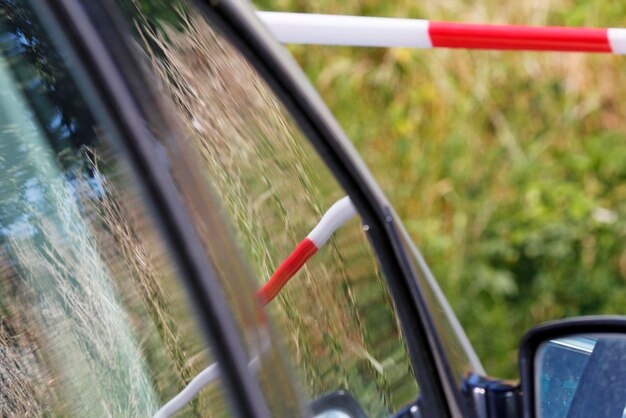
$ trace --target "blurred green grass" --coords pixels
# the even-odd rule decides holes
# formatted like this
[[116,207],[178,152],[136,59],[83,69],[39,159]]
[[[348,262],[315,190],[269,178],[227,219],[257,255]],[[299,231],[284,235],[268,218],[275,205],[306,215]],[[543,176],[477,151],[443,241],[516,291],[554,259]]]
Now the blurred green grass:
[[[433,270],[490,374],[515,378],[517,347],[524,330],[546,320],[581,314],[626,313],[626,122],[626,70],[626,58],[608,55],[447,50],[425,50],[290,46],[290,49],[342,125],[387,194]],[[344,1],[256,0],[255,6],[265,10],[384,16],[490,23],[609,27],[626,27],[626,3],[605,0],[503,1]]]

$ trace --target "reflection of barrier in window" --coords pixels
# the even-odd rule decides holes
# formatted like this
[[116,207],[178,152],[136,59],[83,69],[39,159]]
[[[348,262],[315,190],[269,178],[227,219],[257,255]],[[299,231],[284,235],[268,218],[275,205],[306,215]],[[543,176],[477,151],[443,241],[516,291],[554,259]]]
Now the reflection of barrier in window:
[[[319,249],[329,240],[333,233],[348,221],[356,214],[356,210],[349,197],[346,196],[338,200],[328,209],[319,222],[277,269],[268,282],[259,290],[258,295],[264,305],[270,302],[286,284]],[[153,418],[167,418],[182,408],[195,397],[201,389],[217,379],[219,375],[218,363],[213,363],[201,372],[177,395],[167,403],[155,414]],[[250,367],[256,368],[259,360],[257,355],[250,363]]]
[[294,250],[276,270],[268,282],[259,290],[258,295],[264,305],[269,303],[279,292],[285,285],[293,275],[295,275],[306,262],[310,258],[325,244],[333,233],[355,215],[356,211],[349,197],[346,196],[333,204],[323,216],[319,223],[313,229],[298,245]]
[[[173,398],[157,411],[153,418],[167,418],[171,416],[181,409],[195,397],[199,391],[219,378],[219,370],[218,363],[215,362],[196,375],[196,377],[190,381],[190,383]],[[259,356],[255,356],[248,365],[254,371],[258,370],[259,364]]]

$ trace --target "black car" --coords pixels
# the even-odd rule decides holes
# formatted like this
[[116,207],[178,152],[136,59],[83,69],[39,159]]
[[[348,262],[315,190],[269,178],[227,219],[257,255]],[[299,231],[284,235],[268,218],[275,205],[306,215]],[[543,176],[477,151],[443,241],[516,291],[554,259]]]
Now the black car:
[[[0,29],[0,411],[3,416],[139,416],[340,417],[622,417],[626,404],[625,319],[618,317],[581,318],[546,325],[528,333],[520,349],[521,384],[489,378],[431,272],[394,211],[330,112],[287,52],[274,39],[247,3],[238,1],[90,0],[1,0]],[[344,203],[347,215],[323,234],[306,237],[336,200]],[[263,287],[286,257],[280,282],[267,294]]]

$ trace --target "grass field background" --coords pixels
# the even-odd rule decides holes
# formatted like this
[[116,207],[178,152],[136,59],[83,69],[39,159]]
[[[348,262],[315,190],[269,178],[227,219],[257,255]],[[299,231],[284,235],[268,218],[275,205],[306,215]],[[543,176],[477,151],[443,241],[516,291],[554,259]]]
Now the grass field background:
[[[573,315],[626,312],[626,181],[626,58],[607,55],[517,52],[288,46],[339,121],[396,208],[429,263],[490,374],[515,378],[517,346],[524,331],[536,323]],[[605,0],[501,1],[318,1],[263,0],[254,2],[260,10],[269,10],[398,17],[489,23],[575,26],[626,27],[626,3]]]

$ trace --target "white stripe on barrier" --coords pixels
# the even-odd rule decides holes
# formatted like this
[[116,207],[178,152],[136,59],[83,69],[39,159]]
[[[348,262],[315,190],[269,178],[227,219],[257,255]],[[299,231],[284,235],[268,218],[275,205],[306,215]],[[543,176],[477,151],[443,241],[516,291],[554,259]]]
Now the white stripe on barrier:
[[346,196],[335,203],[329,208],[320,221],[308,235],[307,238],[311,240],[319,250],[324,245],[335,231],[354,216],[356,215],[356,210],[349,197]]
[[607,33],[609,42],[612,50],[614,54],[626,54],[626,29],[616,28],[609,28]]
[[201,372],[181,391],[172,399],[163,406],[152,418],[167,418],[173,415],[193,399],[202,388],[213,382],[220,376],[217,362],[212,364]]
[[425,20],[394,18],[367,17],[274,12],[256,12],[258,16],[277,39],[280,43],[335,45],[384,47],[433,48],[428,32],[429,21]]

